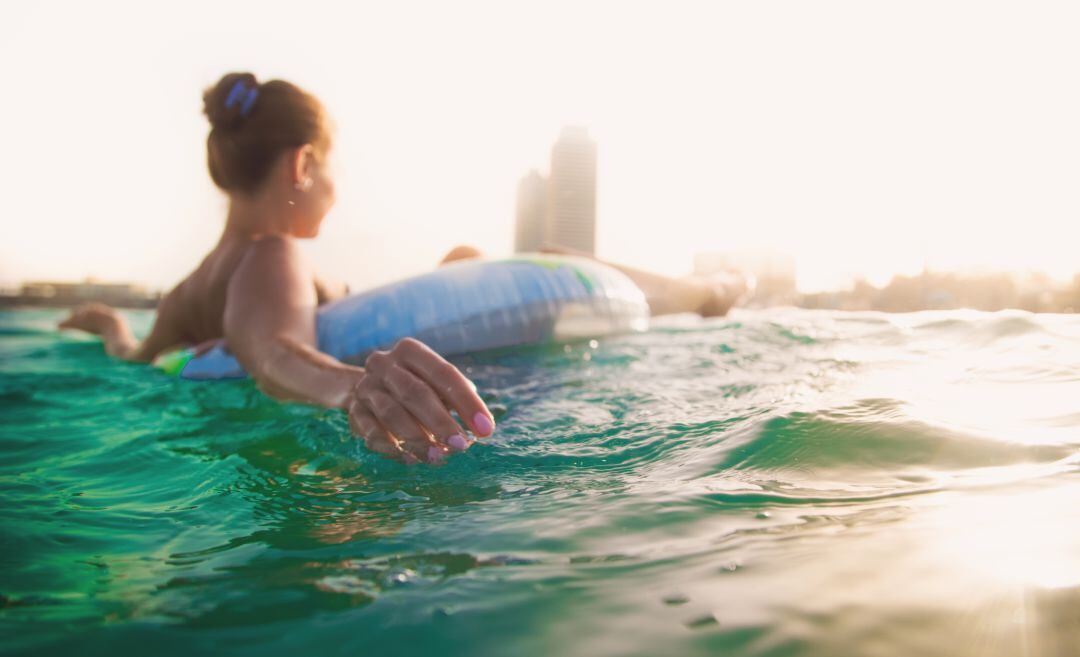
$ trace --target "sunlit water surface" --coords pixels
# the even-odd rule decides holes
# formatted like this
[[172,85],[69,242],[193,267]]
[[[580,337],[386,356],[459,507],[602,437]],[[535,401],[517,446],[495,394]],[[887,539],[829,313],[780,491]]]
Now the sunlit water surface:
[[[402,467],[358,450],[340,413],[268,401],[249,383],[191,383],[105,358],[99,342],[54,332],[56,311],[14,311],[0,317],[0,652],[53,654],[448,655],[1064,655],[1080,653],[1080,316],[969,313],[853,314],[785,310],[748,312],[706,322],[677,318],[644,334],[458,359],[497,414],[497,435],[441,467]],[[150,316],[132,315],[144,331]]]

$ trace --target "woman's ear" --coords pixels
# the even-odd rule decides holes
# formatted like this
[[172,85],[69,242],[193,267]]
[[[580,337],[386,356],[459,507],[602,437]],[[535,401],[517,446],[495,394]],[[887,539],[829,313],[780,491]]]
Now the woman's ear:
[[294,187],[305,191],[312,186],[315,165],[314,150],[311,144],[306,144],[292,151],[291,165],[290,170]]

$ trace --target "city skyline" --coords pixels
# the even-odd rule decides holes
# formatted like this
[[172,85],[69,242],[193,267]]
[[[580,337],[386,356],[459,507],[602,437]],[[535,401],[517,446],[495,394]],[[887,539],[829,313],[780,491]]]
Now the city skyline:
[[544,245],[564,247],[592,255],[596,253],[597,143],[589,137],[588,129],[582,126],[564,126],[558,138],[552,146],[548,177],[533,169],[523,177],[518,187],[514,250],[518,252],[537,251]]
[[[751,275],[755,283],[751,292],[739,305],[751,308],[786,306],[830,310],[904,312],[931,310],[971,309],[984,311],[1017,310],[1041,313],[1080,313],[1080,273],[1076,273],[1069,282],[1059,282],[1039,272],[966,272],[925,270],[916,276],[895,275],[886,285],[876,286],[863,279],[857,280],[848,288],[808,293],[798,291],[795,284],[794,260],[778,253],[700,253],[694,260],[694,273],[704,277],[736,266]],[[17,291],[0,289],[0,308],[21,307],[72,307],[91,302],[103,303],[120,308],[154,309],[165,290],[150,290],[137,284],[88,280],[81,281],[26,281]]]

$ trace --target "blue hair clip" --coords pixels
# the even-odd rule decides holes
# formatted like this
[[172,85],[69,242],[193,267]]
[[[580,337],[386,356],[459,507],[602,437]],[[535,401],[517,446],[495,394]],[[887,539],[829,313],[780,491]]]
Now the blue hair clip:
[[259,94],[258,89],[253,87],[248,91],[247,96],[244,100],[241,106],[241,116],[246,117],[248,116]]
[[231,89],[224,104],[226,109],[231,109],[239,99],[240,95],[245,91],[245,85],[243,80],[238,80]]
[[248,116],[258,96],[258,89],[255,87],[248,88],[243,80],[238,80],[231,89],[225,101],[225,108],[230,109],[239,102],[241,103],[240,108],[240,113],[243,118]]

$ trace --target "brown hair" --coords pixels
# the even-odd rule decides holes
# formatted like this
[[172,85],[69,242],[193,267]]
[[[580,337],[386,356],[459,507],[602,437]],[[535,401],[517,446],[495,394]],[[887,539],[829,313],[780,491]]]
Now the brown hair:
[[[261,186],[278,156],[287,149],[313,144],[318,159],[326,155],[330,146],[330,126],[321,103],[312,95],[284,80],[273,80],[260,84],[251,73],[228,73],[203,93],[204,111],[212,127],[207,140],[208,167],[212,179],[217,186],[227,192],[253,193]],[[241,88],[234,91],[239,82]]]

